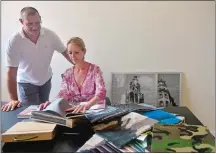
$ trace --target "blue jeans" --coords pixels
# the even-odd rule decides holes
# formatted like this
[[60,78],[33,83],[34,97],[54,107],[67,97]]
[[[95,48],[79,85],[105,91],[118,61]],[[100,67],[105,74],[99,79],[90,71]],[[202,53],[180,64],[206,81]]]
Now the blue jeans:
[[18,83],[18,87],[19,89],[18,93],[19,97],[19,100],[23,103],[31,105],[38,105],[45,102],[49,100],[49,98],[51,87],[51,79],[49,79],[45,84],[41,86],[37,86],[29,83]]

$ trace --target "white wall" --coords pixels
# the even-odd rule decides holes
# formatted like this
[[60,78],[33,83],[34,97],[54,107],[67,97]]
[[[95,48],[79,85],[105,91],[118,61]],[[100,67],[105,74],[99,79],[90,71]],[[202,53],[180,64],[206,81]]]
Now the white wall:
[[[173,2],[169,1],[165,2],[149,2],[145,1],[134,2],[130,1],[120,2],[75,2],[71,1],[65,2],[38,2],[31,1],[19,2],[10,2],[2,1],[2,37],[1,41],[2,45],[2,76],[1,95],[3,100],[8,100],[8,94],[6,89],[5,76],[6,69],[4,65],[4,57],[5,45],[11,34],[21,28],[18,19],[21,8],[28,5],[36,7],[42,16],[43,25],[55,31],[65,43],[70,37],[79,36],[86,42],[87,48],[87,60],[100,66],[103,70],[109,97],[110,93],[110,73],[114,71],[133,71],[137,70],[150,71],[170,71],[183,72],[183,103],[188,106],[195,115],[211,130],[215,130],[215,2],[206,2],[202,1],[198,2]],[[51,93],[51,99],[57,94],[60,84],[60,74],[64,72],[70,65],[61,55],[55,53],[52,63],[54,74],[52,82],[53,86]]]

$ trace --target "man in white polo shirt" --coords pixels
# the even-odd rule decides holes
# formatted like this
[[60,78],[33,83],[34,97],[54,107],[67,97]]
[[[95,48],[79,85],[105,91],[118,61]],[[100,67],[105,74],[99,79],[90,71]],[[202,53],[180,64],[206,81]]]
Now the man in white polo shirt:
[[[46,28],[41,28],[41,18],[38,11],[32,7],[26,7],[21,10],[21,16],[20,21],[22,25],[22,30],[14,34],[9,40],[6,50],[6,65],[8,66],[7,79],[7,85],[11,101],[1,107],[3,111],[7,111],[14,110],[15,107],[20,107],[22,102],[23,103],[38,104],[43,103],[49,100],[49,96],[51,88],[51,84],[52,70],[50,66],[51,61],[54,51],[61,53],[66,59],[72,63],[69,58],[66,52],[66,48],[58,36],[52,31]],[[18,84],[18,88],[19,100],[17,93],[17,82]]]

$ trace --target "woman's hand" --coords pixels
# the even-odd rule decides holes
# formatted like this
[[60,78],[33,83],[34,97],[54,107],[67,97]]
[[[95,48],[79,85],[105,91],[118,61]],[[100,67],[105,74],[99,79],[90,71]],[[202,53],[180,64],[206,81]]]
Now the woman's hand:
[[46,108],[51,102],[47,101],[44,103],[40,104],[39,109],[42,110]]
[[73,107],[66,110],[66,112],[69,112],[74,111],[71,113],[77,113],[81,112],[85,113],[85,111],[89,109],[91,106],[88,102],[87,104],[83,105],[79,105],[73,106]]

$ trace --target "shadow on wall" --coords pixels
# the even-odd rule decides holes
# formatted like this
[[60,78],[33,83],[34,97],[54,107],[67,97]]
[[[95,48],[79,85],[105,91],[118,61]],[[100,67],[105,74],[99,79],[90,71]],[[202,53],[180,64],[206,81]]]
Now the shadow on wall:
[[182,97],[181,95],[182,99],[182,105],[187,106],[191,111],[191,106],[190,93],[187,80],[187,77],[185,73],[182,73],[182,95],[181,93]]

